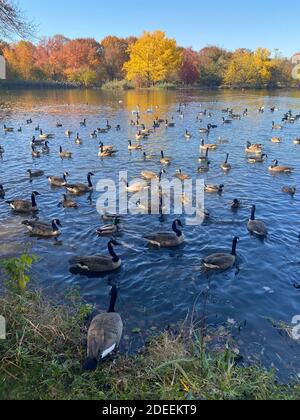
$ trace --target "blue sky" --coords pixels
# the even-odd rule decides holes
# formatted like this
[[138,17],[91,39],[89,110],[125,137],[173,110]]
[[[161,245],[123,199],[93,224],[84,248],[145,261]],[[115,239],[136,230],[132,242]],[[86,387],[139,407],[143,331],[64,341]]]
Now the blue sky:
[[180,46],[192,46],[197,50],[207,45],[215,44],[231,49],[242,47],[253,49],[259,46],[267,47],[272,50],[277,48],[287,56],[292,55],[300,50],[299,22],[300,10],[300,1],[290,0],[286,5],[278,1],[264,0],[252,0],[239,2],[235,0],[204,0],[110,0],[49,0],[45,1],[37,0],[19,0],[20,7],[26,11],[28,17],[32,17],[39,26],[39,34],[48,36],[60,33],[72,38],[79,37],[93,37],[99,40],[110,34],[120,36],[139,35],[145,30],[163,29],[167,32],[168,36],[176,38]]

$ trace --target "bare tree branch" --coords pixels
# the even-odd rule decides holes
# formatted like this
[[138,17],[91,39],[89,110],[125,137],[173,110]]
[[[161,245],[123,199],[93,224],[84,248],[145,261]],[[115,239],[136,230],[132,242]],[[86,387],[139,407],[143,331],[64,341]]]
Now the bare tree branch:
[[29,38],[33,36],[35,29],[33,23],[28,21],[24,16],[23,11],[19,9],[17,5],[10,0],[0,0],[0,37],[7,39],[11,39],[15,36],[18,36],[22,38]]

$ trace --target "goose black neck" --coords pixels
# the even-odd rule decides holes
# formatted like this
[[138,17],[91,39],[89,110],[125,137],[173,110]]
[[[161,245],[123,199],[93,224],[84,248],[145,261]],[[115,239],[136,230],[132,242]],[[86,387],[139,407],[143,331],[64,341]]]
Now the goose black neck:
[[229,159],[229,153],[228,155],[227,153],[226,158],[225,164],[227,164]]
[[53,232],[57,231],[58,229],[57,224],[56,226],[56,221],[52,221],[52,226]]
[[236,251],[238,240],[238,238],[234,238],[232,248],[232,253],[230,253],[234,256],[236,256]]
[[91,175],[89,174],[87,178],[88,182],[88,184],[90,188],[94,186],[93,185],[91,179]]
[[255,216],[256,210],[255,206],[252,207],[251,216],[251,220],[254,221],[255,221]]
[[36,201],[35,194],[32,194],[31,197],[32,207],[36,207],[37,206]]
[[111,242],[109,242],[108,247],[109,254],[110,254],[112,258],[114,263],[117,263],[120,259],[116,254],[114,250],[113,246]]
[[177,237],[181,237],[182,236],[182,232],[177,228],[177,221],[174,221],[172,227],[173,230],[177,236]]
[[113,287],[111,293],[111,297],[110,304],[109,308],[108,313],[114,313],[115,311],[115,307],[117,299],[117,294],[118,296],[117,289],[116,287]]

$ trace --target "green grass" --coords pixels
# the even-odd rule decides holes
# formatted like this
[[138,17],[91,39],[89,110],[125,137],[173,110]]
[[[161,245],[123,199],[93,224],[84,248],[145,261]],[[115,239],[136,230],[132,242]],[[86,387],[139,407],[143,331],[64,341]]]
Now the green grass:
[[125,91],[128,90],[134,89],[134,85],[130,82],[125,80],[116,80],[112,81],[109,81],[102,85],[102,90],[110,91],[121,90]]
[[85,344],[86,332],[85,318],[91,309],[74,299],[62,307],[53,303],[40,292],[24,292],[20,295],[12,292],[0,298],[0,313],[6,318],[8,331],[7,340],[0,342],[0,399],[68,400],[87,399],[102,400],[107,399],[136,400],[159,399],[175,400],[198,399],[221,400],[244,399],[300,399],[300,386],[283,387],[276,384],[273,374],[256,366],[248,367],[239,367],[236,362],[234,353],[227,349],[214,352],[207,352],[195,332],[183,327],[175,337],[167,333],[151,340],[142,353],[134,357],[119,354],[116,359],[100,366],[96,372],[91,374],[82,371],[82,366],[85,356]]

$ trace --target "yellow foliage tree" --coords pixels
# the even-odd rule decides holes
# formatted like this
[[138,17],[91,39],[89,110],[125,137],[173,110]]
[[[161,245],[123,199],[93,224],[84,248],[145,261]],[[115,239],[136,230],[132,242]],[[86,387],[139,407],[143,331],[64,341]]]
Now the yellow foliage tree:
[[181,63],[182,59],[182,52],[177,46],[176,40],[167,38],[165,33],[159,30],[152,33],[150,32],[145,32],[137,41],[137,42],[129,47],[130,60],[124,64],[124,68],[128,80],[136,82],[140,85],[150,86],[158,82],[166,81],[168,77],[177,70]]
[[269,50],[262,48],[258,48],[254,53],[248,50],[240,49],[235,51],[231,60],[230,61],[224,78],[225,84],[232,86],[235,85],[240,86],[263,87],[269,85],[272,79],[272,72],[275,64],[271,59],[271,54]]

